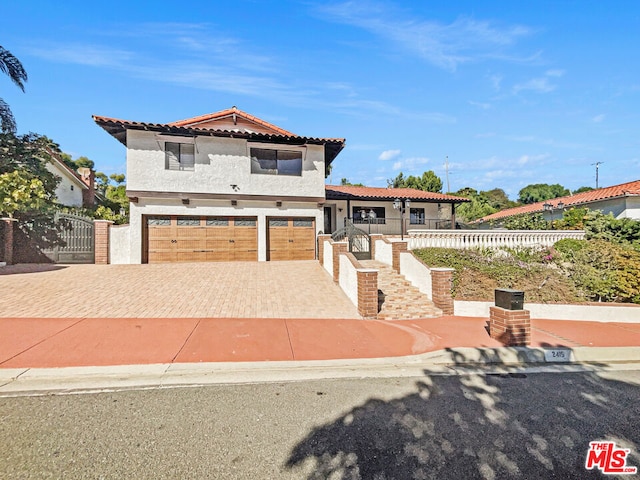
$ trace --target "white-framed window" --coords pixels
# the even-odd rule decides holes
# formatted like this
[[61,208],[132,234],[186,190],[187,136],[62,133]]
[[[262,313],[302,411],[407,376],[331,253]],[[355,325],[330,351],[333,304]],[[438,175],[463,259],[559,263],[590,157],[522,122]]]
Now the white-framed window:
[[410,224],[415,224],[424,225],[425,223],[425,209],[423,208],[410,208]]
[[170,142],[165,142],[165,169],[170,170],[193,171],[195,163],[195,153],[194,144]]
[[256,174],[279,175],[298,176],[302,176],[303,152],[295,150],[287,150],[263,148],[255,148],[250,148],[251,166],[251,173]]
[[384,224],[386,223],[385,212],[385,207],[376,207],[354,206],[352,209],[352,218],[354,224],[363,223]]

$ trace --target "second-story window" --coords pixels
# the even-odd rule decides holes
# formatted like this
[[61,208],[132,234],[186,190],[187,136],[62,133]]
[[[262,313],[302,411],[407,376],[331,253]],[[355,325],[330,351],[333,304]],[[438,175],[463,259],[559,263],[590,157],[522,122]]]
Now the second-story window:
[[194,145],[192,144],[169,142],[165,142],[165,169],[170,170],[194,171],[195,160]]
[[255,148],[250,148],[251,162],[251,174],[258,174],[302,176],[302,151],[282,150]]

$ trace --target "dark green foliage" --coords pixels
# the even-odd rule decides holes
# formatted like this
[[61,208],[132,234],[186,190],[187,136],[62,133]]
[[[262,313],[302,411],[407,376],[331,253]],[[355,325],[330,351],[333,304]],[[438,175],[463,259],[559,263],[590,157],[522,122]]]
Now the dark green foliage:
[[430,170],[423,173],[421,177],[411,176],[405,177],[401,171],[395,179],[387,181],[394,188],[412,188],[420,190],[438,193],[442,191],[442,180],[431,170]]
[[511,230],[547,230],[551,228],[551,222],[545,220],[541,213],[534,214],[525,214],[513,216],[506,218],[503,224],[504,228]]
[[519,196],[518,198],[519,202],[526,204],[530,204],[555,198],[566,196],[570,194],[569,190],[558,184],[548,185],[550,184],[532,184],[525,187],[519,191]]
[[[0,45],[0,71],[9,76],[12,82],[24,92],[24,83],[28,79],[26,71],[20,61],[5,48]],[[0,132],[5,133],[15,133],[16,129],[16,125],[14,117],[8,104],[0,97]]]
[[612,243],[604,240],[573,240],[565,239],[555,244],[554,248],[557,253],[556,260],[572,281],[589,299],[597,301],[608,301],[640,303],[640,253],[629,246]]

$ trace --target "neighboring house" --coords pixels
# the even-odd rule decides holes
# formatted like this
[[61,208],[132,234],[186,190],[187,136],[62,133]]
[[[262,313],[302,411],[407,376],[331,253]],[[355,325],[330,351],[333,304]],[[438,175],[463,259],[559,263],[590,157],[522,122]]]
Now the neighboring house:
[[46,169],[61,179],[55,191],[56,199],[61,205],[69,207],[88,207],[93,206],[95,201],[94,172],[88,168],[80,168],[77,172],[64,163],[58,156],[52,153],[50,156],[51,161],[46,163]]
[[525,214],[541,213],[546,220],[553,220],[562,218],[564,210],[576,207],[586,207],[592,210],[600,210],[605,214],[612,213],[615,218],[630,218],[640,220],[640,180],[634,181],[577,194],[507,209],[484,217],[476,221],[483,226],[498,225],[508,217]]
[[419,229],[455,228],[455,206],[469,199],[408,188],[384,188],[353,186],[338,186],[326,185],[325,218],[324,233],[331,233],[341,228],[347,218],[360,228],[371,233],[400,234],[402,221],[401,217],[404,212],[404,232]]
[[210,261],[314,259],[316,254],[316,234],[323,228],[324,182],[330,164],[344,147],[345,139],[305,137],[287,131],[233,107],[222,111],[176,122],[163,124],[137,122],[94,116],[95,122],[127,147],[127,194],[130,200],[130,223],[128,237],[128,263],[191,261]]

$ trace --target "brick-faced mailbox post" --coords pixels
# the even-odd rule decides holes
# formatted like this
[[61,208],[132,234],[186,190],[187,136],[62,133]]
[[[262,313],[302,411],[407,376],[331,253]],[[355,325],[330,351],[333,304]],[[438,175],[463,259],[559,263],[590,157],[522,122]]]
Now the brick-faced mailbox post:
[[490,307],[490,316],[489,329],[491,338],[498,340],[507,346],[526,346],[530,344],[531,327],[530,326],[530,312],[523,309],[524,299],[524,291],[505,289],[495,289],[495,306]]

